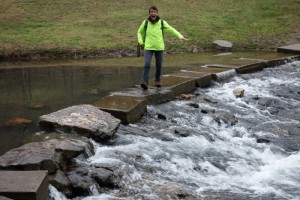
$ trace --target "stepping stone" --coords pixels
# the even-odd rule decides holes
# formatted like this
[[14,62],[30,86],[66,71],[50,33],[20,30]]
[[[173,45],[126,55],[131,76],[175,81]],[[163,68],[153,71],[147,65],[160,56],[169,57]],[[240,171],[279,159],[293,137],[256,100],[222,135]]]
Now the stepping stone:
[[148,105],[158,104],[170,101],[175,99],[174,93],[170,90],[162,87],[160,88],[150,86],[152,87],[150,87],[146,90],[141,89],[140,86],[135,87],[137,88],[128,88],[121,91],[119,91],[111,93],[112,96],[128,96],[140,98],[145,98],[147,102]]
[[34,200],[43,200],[48,199],[48,171],[0,171],[0,196],[6,197],[10,199],[19,200],[29,199]]
[[294,53],[299,55],[300,53],[300,44],[294,44],[290,45],[284,46],[277,48],[277,52],[288,53]]
[[190,93],[195,90],[196,82],[196,78],[178,77],[173,76],[169,75],[163,75],[161,80],[162,86],[169,89],[173,92],[175,96],[182,94]]
[[147,110],[147,100],[144,98],[129,96],[119,96],[115,95],[117,96],[107,96],[93,103],[93,105],[101,110],[109,113],[115,117],[121,120],[122,123],[127,124],[137,122],[144,114]]
[[170,76],[178,77],[195,78],[196,80],[196,87],[206,87],[210,86],[211,82],[211,75],[210,73],[202,72],[191,72],[183,70],[182,71],[178,73],[170,74]]
[[223,81],[231,77],[236,75],[236,71],[230,67],[226,66],[204,66],[200,67],[196,67],[188,69],[185,71],[192,72],[200,72],[210,74],[212,79],[219,82],[222,81]]

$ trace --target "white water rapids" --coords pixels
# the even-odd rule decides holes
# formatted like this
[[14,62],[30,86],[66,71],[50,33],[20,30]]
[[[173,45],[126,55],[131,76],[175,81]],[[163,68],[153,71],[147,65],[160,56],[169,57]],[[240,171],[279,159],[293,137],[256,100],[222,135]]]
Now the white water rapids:
[[[300,153],[299,149],[300,127],[300,62],[293,63],[267,69],[256,73],[236,76],[226,83],[215,83],[207,89],[197,89],[195,97],[189,100],[177,100],[160,105],[148,106],[148,112],[138,123],[120,127],[116,137],[110,145],[102,145],[95,143],[96,149],[96,154],[88,159],[87,163],[108,163],[117,166],[122,173],[120,188],[99,192],[91,192],[91,196],[81,199],[90,200],[134,199],[287,199],[300,200]],[[223,118],[216,120],[217,113],[225,113],[236,116],[237,123],[230,124],[225,122]],[[235,88],[244,88],[245,96],[237,99],[233,94]],[[58,192],[51,188],[51,194],[55,200],[66,198],[58,196]],[[290,146],[285,143],[291,135],[298,140]],[[271,142],[257,143],[257,137],[269,138]],[[159,119],[157,113],[165,115],[166,119]],[[189,103],[198,104],[199,108],[188,105]]]

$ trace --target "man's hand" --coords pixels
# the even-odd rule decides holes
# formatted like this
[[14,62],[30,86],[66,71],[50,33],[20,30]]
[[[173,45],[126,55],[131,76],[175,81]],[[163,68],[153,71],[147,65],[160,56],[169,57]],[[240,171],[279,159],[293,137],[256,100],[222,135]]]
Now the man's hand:
[[143,44],[139,46],[142,48],[140,49],[144,50],[144,44]]
[[184,37],[180,39],[183,41],[188,41],[188,39]]

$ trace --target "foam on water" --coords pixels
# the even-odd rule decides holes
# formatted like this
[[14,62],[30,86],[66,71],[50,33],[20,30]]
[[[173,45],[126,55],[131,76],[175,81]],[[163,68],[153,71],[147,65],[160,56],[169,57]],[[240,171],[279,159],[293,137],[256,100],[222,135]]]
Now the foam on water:
[[[191,136],[171,143],[148,138],[135,144],[114,147],[114,152],[121,152],[125,155],[130,156],[134,156],[138,154],[143,156],[144,160],[142,164],[145,168],[149,167],[157,169],[150,175],[161,182],[166,179],[170,179],[173,181],[189,185],[196,185],[199,193],[209,190],[215,190],[217,191],[228,190],[241,193],[250,190],[254,193],[263,194],[270,192],[284,198],[284,194],[276,187],[272,187],[275,181],[277,186],[284,186],[295,187],[299,183],[291,178],[294,171],[299,170],[300,162],[299,153],[286,157],[286,155],[276,154],[263,144],[258,144],[248,137],[244,138],[232,138],[232,136],[223,136],[222,140],[218,140],[212,143],[202,136]],[[138,172],[135,168],[128,177],[132,183],[142,179],[142,172]],[[100,154],[103,156],[112,156],[110,151],[109,155],[105,154],[106,149]],[[231,133],[223,130],[220,134],[226,135]],[[93,161],[104,161],[98,157]],[[151,186],[147,184],[147,190],[151,190]],[[145,184],[142,189],[145,190]],[[283,181],[276,181],[277,179]]]
[[57,200],[67,200],[67,198],[61,193],[59,193],[57,189],[50,184],[49,187],[49,195],[52,199]]

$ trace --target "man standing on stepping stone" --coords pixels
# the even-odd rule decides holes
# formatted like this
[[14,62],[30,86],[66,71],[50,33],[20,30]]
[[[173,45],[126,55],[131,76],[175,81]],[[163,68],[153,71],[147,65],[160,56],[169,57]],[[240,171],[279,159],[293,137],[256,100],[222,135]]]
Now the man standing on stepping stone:
[[155,83],[155,87],[161,87],[160,79],[163,59],[164,43],[164,39],[163,35],[165,31],[170,33],[179,39],[187,41],[187,39],[183,36],[175,29],[169,25],[166,21],[162,20],[158,15],[158,10],[156,6],[149,7],[149,17],[145,20],[142,23],[138,30],[137,35],[138,39],[138,43],[144,51],[145,63],[143,73],[143,83],[142,81],[141,86],[144,90],[148,89],[149,76],[151,61],[153,54],[155,55],[156,64]]

